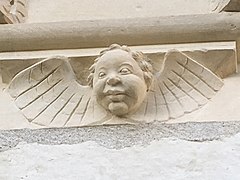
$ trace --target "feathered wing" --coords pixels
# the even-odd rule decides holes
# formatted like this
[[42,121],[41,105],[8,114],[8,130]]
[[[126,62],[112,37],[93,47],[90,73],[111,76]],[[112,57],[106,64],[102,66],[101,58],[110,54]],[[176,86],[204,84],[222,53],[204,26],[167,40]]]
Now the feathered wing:
[[0,11],[4,16],[5,22],[11,24],[20,23],[25,22],[26,18],[27,18],[28,14],[27,8],[28,0],[12,0],[14,1],[8,0],[0,0],[3,2],[0,2]]
[[[167,53],[164,60],[164,66],[161,72],[157,73],[155,77],[152,89],[149,93],[148,98],[146,104],[150,106],[146,108],[146,115],[151,114],[151,117],[146,119],[149,121],[157,120],[161,121],[170,119],[174,119],[198,109],[203,105],[207,103],[223,85],[223,81],[208,69],[179,51],[173,50]],[[147,109],[150,109],[151,113],[150,114]]]
[[14,100],[17,106],[30,123],[33,123],[49,127],[77,126],[82,124],[81,123],[86,117],[91,118],[92,112],[88,113],[92,106],[91,98],[92,88],[88,86],[82,86],[77,81],[74,73],[66,57],[52,57],[44,60],[24,70],[16,75],[11,82],[8,88],[8,91],[10,95]]

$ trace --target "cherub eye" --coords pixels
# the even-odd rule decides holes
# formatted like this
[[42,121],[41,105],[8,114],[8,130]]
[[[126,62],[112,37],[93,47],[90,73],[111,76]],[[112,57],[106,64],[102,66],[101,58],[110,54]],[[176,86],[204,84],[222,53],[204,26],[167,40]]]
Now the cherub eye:
[[122,68],[120,71],[120,73],[124,75],[132,73],[131,72],[131,70],[127,68]]
[[104,72],[100,72],[98,75],[99,78],[103,78],[106,74]]

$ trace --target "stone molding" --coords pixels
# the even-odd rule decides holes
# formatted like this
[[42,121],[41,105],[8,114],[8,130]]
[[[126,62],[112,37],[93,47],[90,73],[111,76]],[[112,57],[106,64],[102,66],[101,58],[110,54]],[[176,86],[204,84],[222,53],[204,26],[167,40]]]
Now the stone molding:
[[26,24],[10,25],[0,26],[0,43],[5,45],[0,47],[0,52],[39,50],[69,49],[101,47],[105,47],[112,43],[127,44],[130,46],[137,45],[169,44],[188,43],[232,41],[236,41],[240,34],[240,13],[223,13],[219,14],[213,14],[178,16],[165,17],[141,18],[106,20],[76,21],[71,22],[51,23]]

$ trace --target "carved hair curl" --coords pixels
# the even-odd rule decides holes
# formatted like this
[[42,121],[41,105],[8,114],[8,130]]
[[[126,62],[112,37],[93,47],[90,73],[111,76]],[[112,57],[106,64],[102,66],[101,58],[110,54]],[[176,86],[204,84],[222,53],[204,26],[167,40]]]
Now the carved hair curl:
[[148,90],[151,85],[153,77],[153,69],[151,64],[150,59],[141,52],[136,51],[136,52],[131,51],[126,45],[121,46],[117,44],[112,44],[106,49],[100,52],[100,53],[99,57],[94,60],[94,64],[89,68],[90,74],[88,77],[88,85],[92,87],[93,85],[93,80],[96,64],[101,57],[108,52],[114,50],[119,49],[128,52],[132,57],[138,64],[142,71],[143,71],[144,75],[145,82]]

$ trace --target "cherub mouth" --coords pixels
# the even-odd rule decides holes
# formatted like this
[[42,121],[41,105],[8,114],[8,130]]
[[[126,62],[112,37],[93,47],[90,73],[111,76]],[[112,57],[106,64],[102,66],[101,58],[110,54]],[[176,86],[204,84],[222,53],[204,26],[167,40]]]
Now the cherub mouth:
[[106,93],[106,95],[124,95],[126,94],[122,91],[116,90],[108,90]]

